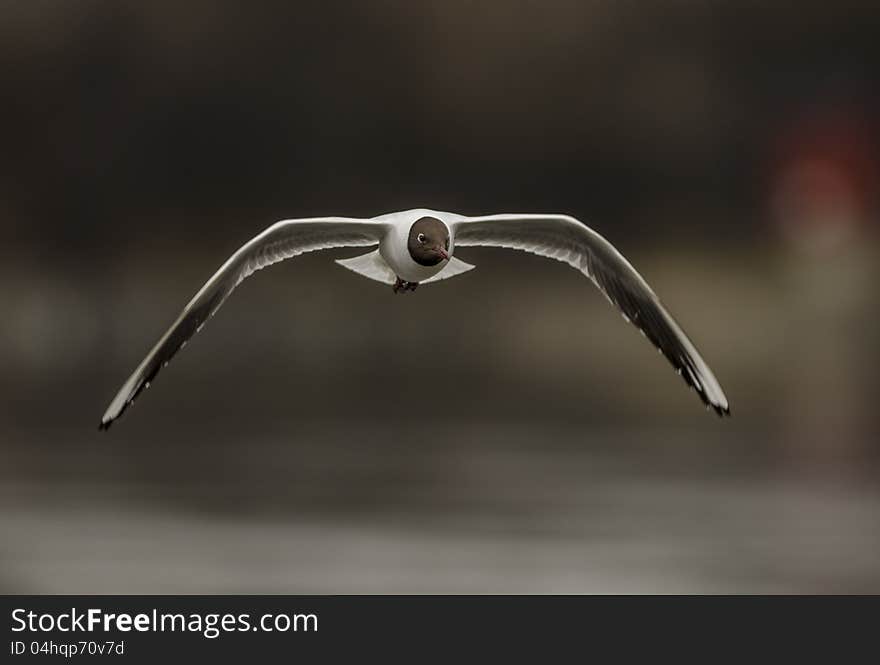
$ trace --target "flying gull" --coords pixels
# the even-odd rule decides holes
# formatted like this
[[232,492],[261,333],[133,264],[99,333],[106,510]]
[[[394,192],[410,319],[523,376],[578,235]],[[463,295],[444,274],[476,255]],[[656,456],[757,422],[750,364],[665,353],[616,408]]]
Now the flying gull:
[[221,306],[234,289],[247,277],[264,267],[305,253],[330,248],[379,246],[367,254],[335,262],[369,279],[392,285],[395,293],[413,291],[419,286],[459,275],[475,267],[454,257],[455,247],[486,246],[515,249],[564,262],[590,278],[610,302],[652,342],[708,407],[721,416],[730,414],[728,401],[716,378],[687,336],[631,264],[601,235],[571,216],[552,214],[501,214],[471,217],[426,209],[415,209],[364,219],[341,217],[327,217],[287,220],[274,224],[236,251],[195,295],[117,393],[100,421],[99,429],[107,429],[127,409],[170,360]]

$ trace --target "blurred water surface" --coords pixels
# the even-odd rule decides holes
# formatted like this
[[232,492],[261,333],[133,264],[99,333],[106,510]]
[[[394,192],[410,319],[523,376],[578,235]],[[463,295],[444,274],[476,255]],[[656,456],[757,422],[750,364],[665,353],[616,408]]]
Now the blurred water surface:
[[390,430],[372,423],[295,426],[288,435],[204,438],[193,432],[172,444],[155,443],[132,453],[109,441],[71,440],[63,452],[31,442],[4,465],[2,491],[2,589],[8,592],[124,593],[269,592],[321,593],[410,592],[863,592],[880,590],[879,531],[880,487],[874,482],[793,476],[755,451],[748,433],[734,430],[718,437],[688,430],[641,430],[432,423],[426,435],[421,424]]

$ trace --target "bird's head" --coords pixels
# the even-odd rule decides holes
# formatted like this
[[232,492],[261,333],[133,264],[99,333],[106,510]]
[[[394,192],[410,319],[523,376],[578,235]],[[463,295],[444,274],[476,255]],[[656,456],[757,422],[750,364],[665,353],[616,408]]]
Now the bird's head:
[[408,250],[413,260],[417,263],[424,266],[434,266],[450,258],[449,251],[450,238],[448,229],[445,224],[436,218],[424,217],[414,223],[410,229],[408,241]]

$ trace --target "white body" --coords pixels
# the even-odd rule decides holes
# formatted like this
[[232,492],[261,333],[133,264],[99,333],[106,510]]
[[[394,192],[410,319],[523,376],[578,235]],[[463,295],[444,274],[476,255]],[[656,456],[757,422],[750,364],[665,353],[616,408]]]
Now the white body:
[[380,242],[379,253],[394,273],[405,281],[420,283],[427,281],[442,272],[451,262],[445,260],[434,266],[423,266],[413,260],[408,249],[408,239],[411,225],[423,217],[432,217],[444,223],[449,231],[450,240],[448,252],[451,257],[454,252],[454,222],[465,218],[460,215],[426,209],[414,209],[385,215],[375,218],[378,221],[387,223],[390,227],[386,235]]

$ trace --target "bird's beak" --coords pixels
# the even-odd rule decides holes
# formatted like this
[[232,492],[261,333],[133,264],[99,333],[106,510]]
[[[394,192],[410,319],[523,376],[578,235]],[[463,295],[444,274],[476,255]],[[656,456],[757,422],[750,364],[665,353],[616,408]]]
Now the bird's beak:
[[448,252],[443,248],[438,246],[437,250],[436,250],[443,260],[448,260],[449,258]]

